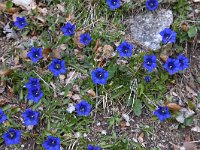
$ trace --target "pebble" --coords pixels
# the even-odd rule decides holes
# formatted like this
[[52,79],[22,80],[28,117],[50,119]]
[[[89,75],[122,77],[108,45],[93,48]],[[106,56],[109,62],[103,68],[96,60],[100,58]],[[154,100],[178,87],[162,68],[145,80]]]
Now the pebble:
[[102,130],[101,133],[101,134],[106,135],[107,134],[106,130]]

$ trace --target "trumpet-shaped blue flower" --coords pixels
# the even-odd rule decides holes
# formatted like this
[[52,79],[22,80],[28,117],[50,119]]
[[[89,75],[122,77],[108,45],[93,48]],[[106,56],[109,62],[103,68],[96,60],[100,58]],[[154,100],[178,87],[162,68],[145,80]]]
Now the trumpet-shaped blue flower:
[[108,71],[104,70],[104,69],[100,67],[92,71],[91,75],[92,77],[92,81],[93,79],[94,84],[106,84],[107,82],[107,78],[108,80],[109,75]]
[[158,106],[158,108],[154,113],[154,115],[156,115],[160,121],[163,121],[168,118],[172,118],[171,117],[168,107],[164,107]]
[[71,36],[75,34],[75,25],[74,25],[69,22],[67,22],[66,25],[61,28],[61,29],[65,36]]
[[20,130],[16,130],[12,128],[9,128],[8,132],[4,133],[2,136],[2,137],[4,140],[7,146],[14,144],[19,144],[20,142],[21,135],[21,131]]
[[179,60],[180,66],[179,67],[179,71],[182,71],[188,68],[189,68],[189,59],[181,54],[179,54],[177,59]]
[[111,10],[114,10],[120,7],[120,1],[122,0],[107,0],[107,4]]
[[33,64],[34,63],[38,62],[41,58],[43,58],[42,54],[42,50],[43,49],[39,48],[32,47],[28,53],[27,56],[28,57],[32,60]]
[[47,139],[42,145],[45,149],[46,150],[60,150],[60,139],[56,137],[50,136],[48,136]]
[[81,34],[80,37],[80,43],[86,46],[89,45],[92,40],[91,36],[89,35],[91,34],[86,33],[85,34]]
[[36,87],[38,88],[32,88],[28,90],[28,92],[27,99],[30,100],[35,101],[33,102],[38,103],[40,100],[44,95],[40,88]]
[[40,117],[40,112],[34,111],[29,108],[24,112],[22,114],[24,121],[24,122],[26,126],[33,125],[37,125],[38,123],[39,115]]
[[14,23],[15,26],[22,30],[24,28],[27,26],[28,26],[28,24],[26,20],[26,18],[24,15],[23,17],[19,18],[21,17],[17,17],[15,22]]
[[38,88],[40,88],[40,79],[36,78],[34,78],[30,77],[29,80],[25,85],[27,89]]
[[145,80],[147,84],[148,83],[151,81],[151,77],[149,76],[145,76]]
[[168,28],[165,28],[164,30],[160,32],[160,34],[162,37],[162,43],[164,44],[171,43],[175,43],[176,41],[176,37],[177,33],[172,30]]
[[88,145],[88,150],[100,150],[102,149],[98,146],[96,146]]
[[174,74],[179,71],[180,64],[178,59],[168,58],[165,64],[164,63],[164,68],[168,71],[170,75]]
[[119,52],[120,57],[131,57],[132,56],[133,46],[127,42],[125,41],[121,43],[117,48],[118,54]]
[[89,116],[91,111],[92,106],[87,102],[84,100],[81,101],[81,102],[75,105],[75,108],[77,112],[78,116]]
[[144,58],[143,67],[145,68],[150,72],[154,70],[157,66],[156,59],[157,59],[155,55],[146,55]]
[[53,59],[51,64],[50,64],[48,68],[49,68],[49,69],[54,75],[55,76],[59,76],[61,74],[65,74],[67,70],[65,66],[65,61],[64,60],[54,59]]
[[151,11],[155,10],[158,6],[159,3],[158,0],[146,0],[146,5],[147,9]]

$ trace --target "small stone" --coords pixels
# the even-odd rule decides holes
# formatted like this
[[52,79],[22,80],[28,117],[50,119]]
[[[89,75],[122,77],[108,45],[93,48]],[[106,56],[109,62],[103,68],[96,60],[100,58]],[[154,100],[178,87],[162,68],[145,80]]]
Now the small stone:
[[85,133],[84,132],[83,137],[87,137],[87,134]]
[[122,114],[122,118],[127,122],[129,122],[129,118],[130,119],[128,115],[126,114]]
[[74,136],[76,137],[74,138],[79,138],[80,136],[80,132],[76,132]]
[[97,126],[100,126],[102,124],[99,122],[98,121]]
[[34,126],[32,125],[31,125],[27,126],[28,131],[29,130],[32,130]]
[[70,104],[69,102],[68,107],[66,111],[70,113],[71,113],[76,110],[75,109],[75,108],[73,104],[71,102]]
[[131,125],[130,124],[129,122],[126,122],[126,125],[127,127]]
[[193,2],[200,2],[200,0],[193,0]]
[[106,130],[102,130],[101,133],[101,134],[106,135],[107,134]]
[[153,50],[159,49],[160,47],[160,43],[162,40],[162,38],[160,34],[159,33],[166,28],[169,28],[173,21],[173,15],[171,10],[170,10],[160,9],[162,10],[157,10],[156,13],[151,13],[151,12],[143,14],[140,14],[136,16],[134,16],[127,21],[127,26],[130,27],[131,36],[134,40],[140,42],[137,44],[142,45],[143,45]]

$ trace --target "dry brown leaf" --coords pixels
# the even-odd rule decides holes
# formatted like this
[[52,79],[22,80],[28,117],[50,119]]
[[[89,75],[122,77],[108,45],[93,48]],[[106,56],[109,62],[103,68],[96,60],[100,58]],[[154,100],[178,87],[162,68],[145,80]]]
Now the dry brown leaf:
[[97,51],[100,46],[101,43],[99,39],[97,39],[96,42],[94,49],[94,51]]
[[141,144],[142,143],[144,142],[144,133],[143,132],[139,135],[138,140]]
[[167,106],[170,110],[179,111],[181,108],[182,107],[175,103],[168,103]]
[[60,50],[53,50],[53,54],[55,58],[61,59],[61,51],[63,50],[58,49]]
[[66,17],[66,22],[70,21],[70,22],[74,23],[75,21],[75,16],[72,14],[68,14]]
[[162,62],[166,62],[168,58],[168,56],[163,54],[162,55],[161,53],[160,58]]
[[8,69],[3,71],[1,69],[0,74],[0,76],[8,76],[12,74],[13,70],[12,69]]
[[49,48],[44,48],[46,49],[43,49],[42,53],[44,60],[47,60],[49,58],[49,54],[53,51]]
[[103,48],[103,57],[107,59],[114,57],[113,56],[114,51],[113,47],[109,45],[105,45]]
[[96,94],[93,89],[90,89],[86,92],[93,97],[97,96],[96,95]]

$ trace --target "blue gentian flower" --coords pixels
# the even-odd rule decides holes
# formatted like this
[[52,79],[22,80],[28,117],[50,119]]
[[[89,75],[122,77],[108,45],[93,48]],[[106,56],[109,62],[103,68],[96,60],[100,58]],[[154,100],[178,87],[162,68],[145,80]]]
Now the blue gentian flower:
[[45,149],[46,150],[60,150],[60,139],[56,137],[50,136],[48,136],[47,139],[42,145]]
[[151,77],[149,76],[145,76],[145,80],[147,84],[148,83],[151,81]]
[[80,37],[80,43],[86,46],[89,45],[92,40],[91,36],[89,35],[91,34],[86,33],[85,34],[81,34]]
[[143,67],[147,69],[149,72],[153,71],[157,66],[156,59],[157,59],[155,55],[148,55],[144,56],[144,58]]
[[75,105],[75,108],[77,112],[78,116],[89,116],[91,111],[92,106],[87,102],[84,100],[81,101],[81,102]]
[[15,22],[14,23],[15,26],[22,30],[24,28],[27,26],[28,26],[28,24],[26,20],[26,18],[24,15],[23,17],[19,18],[21,17],[17,17]]
[[120,7],[120,1],[122,0],[107,0],[107,4],[111,10],[114,10]]
[[131,57],[132,56],[132,52],[133,46],[127,42],[125,41],[121,43],[117,48],[118,54],[119,52],[120,57]]
[[20,130],[16,130],[12,128],[9,128],[8,132],[4,133],[2,136],[2,137],[4,140],[7,146],[14,144],[19,144],[20,142],[21,135],[21,131]]
[[54,59],[53,59],[51,64],[50,64],[48,68],[49,68],[49,69],[54,75],[55,76],[59,76],[61,74],[65,74],[67,70],[65,66],[65,61],[64,60]]
[[26,110],[26,111],[22,113],[22,114],[24,121],[24,122],[26,126],[33,125],[37,125],[38,124],[38,120],[40,115],[40,112],[34,111],[29,108],[27,109]]
[[88,150],[100,150],[102,149],[98,146],[96,146],[88,145]]
[[44,95],[40,88],[36,87],[38,88],[32,88],[28,90],[28,92],[27,99],[30,100],[35,101],[33,102],[38,103],[40,100]]
[[0,110],[0,124],[3,123],[6,119],[7,121],[7,117],[1,108]]
[[92,77],[92,81],[93,79],[94,84],[103,84],[103,85],[107,83],[107,78],[108,80],[109,75],[108,71],[104,70],[104,69],[100,67],[92,71],[91,75]]
[[176,41],[176,37],[177,33],[172,30],[168,28],[165,28],[164,30],[160,32],[160,34],[162,37],[162,43],[165,44],[170,43],[168,42],[175,43]]
[[155,10],[158,6],[159,3],[158,0],[146,0],[146,5],[147,9],[151,11]]
[[172,118],[171,117],[168,107],[166,107],[158,106],[158,108],[154,113],[154,115],[156,115],[160,121],[163,121],[168,118]]
[[179,67],[179,71],[183,71],[185,69],[189,68],[189,59],[181,54],[179,54],[177,58],[179,60],[180,66]]
[[71,36],[75,34],[75,25],[74,25],[69,22],[67,22],[66,25],[61,28],[61,29],[65,36]]
[[178,59],[168,58],[165,64],[164,63],[164,68],[168,71],[170,75],[174,74],[179,71],[180,64]]
[[34,78],[30,77],[29,80],[25,85],[27,89],[38,88],[40,88],[40,79],[36,78]]
[[32,47],[28,53],[27,56],[28,57],[32,60],[32,62],[36,63],[38,61],[42,58],[43,58],[42,54],[42,50],[43,49],[39,48]]

